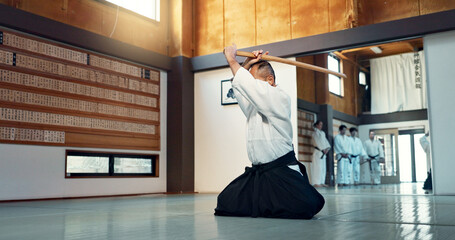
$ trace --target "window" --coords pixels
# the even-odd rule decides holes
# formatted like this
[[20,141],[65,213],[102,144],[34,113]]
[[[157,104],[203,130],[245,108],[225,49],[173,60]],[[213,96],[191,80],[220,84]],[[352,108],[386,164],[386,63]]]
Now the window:
[[84,152],[68,150],[66,155],[66,177],[119,177],[124,176],[128,177],[137,176],[142,176],[157,177],[157,172],[156,168],[157,164],[157,155],[128,154],[110,153]]
[[[339,96],[343,96],[342,85],[342,80],[341,78],[331,74],[328,75],[329,87],[329,92]],[[334,56],[330,54],[328,56],[328,69],[333,71],[340,72],[340,61]]]
[[160,0],[104,0],[106,1],[132,11],[138,14],[157,21],[160,21]]
[[359,83],[360,85],[364,85],[365,87],[366,83],[366,74],[364,72],[360,71],[359,72]]

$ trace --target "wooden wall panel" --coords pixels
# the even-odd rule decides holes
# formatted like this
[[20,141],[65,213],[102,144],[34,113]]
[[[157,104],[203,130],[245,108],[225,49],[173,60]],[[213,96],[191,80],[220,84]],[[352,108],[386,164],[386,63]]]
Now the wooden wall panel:
[[419,1],[413,0],[394,1],[374,0],[359,0],[359,4],[361,5],[363,10],[367,10],[366,12],[362,12],[358,14],[367,14],[372,16],[373,23],[365,20],[371,20],[371,18],[365,17],[358,17],[362,19],[362,25],[379,23],[384,22],[411,17],[419,15]]
[[16,7],[22,10],[29,12],[48,18],[61,22],[67,23],[66,19],[67,13],[66,9],[63,8],[63,0],[49,0],[43,5],[43,1],[35,0],[22,0],[16,2],[20,3]]
[[420,0],[420,14],[422,15],[427,14],[444,11],[448,10],[455,9],[455,1],[453,0]]
[[172,57],[180,56],[191,57],[193,56],[193,2],[184,0],[170,0],[169,3],[170,15],[173,17],[170,19],[169,34],[169,56]]
[[195,54],[196,56],[209,54],[222,51],[225,45],[224,40],[224,13],[223,0],[195,0],[197,8],[195,10],[195,20],[196,24],[195,33],[195,39],[196,43],[195,50]]
[[292,33],[292,37],[296,38],[313,35],[329,32],[329,20],[328,16],[329,6],[329,0],[311,1],[291,0],[291,11]]
[[[104,11],[103,5],[98,4],[94,1],[88,1],[84,2],[78,1],[68,1],[68,9],[70,9],[67,14],[67,22],[69,22],[74,26],[83,29],[91,29],[91,31],[99,34],[103,34],[102,29],[103,17]],[[115,19],[115,14],[116,12],[111,9],[106,9],[114,19],[112,19],[111,28],[113,28]],[[63,1],[57,1],[61,4]],[[104,34],[110,34],[110,32]]]
[[335,31],[342,30],[347,28],[347,14],[348,10],[347,7],[348,1],[352,1],[350,0],[330,0],[329,3],[329,30],[330,32]]
[[262,0],[260,1],[256,1],[256,10],[257,18],[256,16],[257,27],[256,31],[257,41],[257,45],[265,44],[275,42],[291,39],[290,12],[290,0]]
[[[301,68],[297,68],[297,97],[304,100],[309,102],[316,103],[316,97],[315,80],[316,82],[315,76],[315,72],[313,71]],[[314,65],[314,56],[306,56],[304,57],[300,57],[296,59],[297,61],[306,63]]]
[[[231,45],[232,43],[236,43],[237,47],[240,48],[257,45],[256,42],[255,29],[256,31],[255,12],[255,1],[247,0],[224,0],[225,17],[224,26],[225,29],[224,34],[225,42],[225,46]],[[222,49],[218,49],[218,51],[222,51]]]
[[[22,10],[89,31],[108,37],[111,33],[115,22],[117,12],[117,8],[109,4],[105,4],[101,2],[92,0],[70,0],[66,1],[62,0],[47,0],[43,5],[43,1],[33,0],[22,0],[18,1],[4,1],[0,3],[15,7]],[[117,25],[112,38],[120,41],[156,52],[164,55],[168,55],[168,15],[168,1],[161,0],[160,22],[154,21],[120,8]]]
[[[315,72],[315,80],[316,104],[328,104],[329,100],[328,75],[323,73]],[[320,54],[314,56],[314,62],[316,66],[327,68],[327,54]]]
[[333,109],[353,116],[357,116],[357,84],[358,74],[357,67],[347,61],[342,61],[342,67],[343,73],[347,74],[347,78],[343,80],[343,88],[344,94],[342,98],[333,94],[329,94],[329,104],[333,106]]
[[128,149],[141,150],[160,150],[160,140],[158,139],[143,138],[137,137],[132,142],[131,138],[119,136],[99,135],[93,134],[79,133],[67,131],[65,137],[65,144],[69,146],[78,147],[84,147],[89,146],[105,148],[105,147],[112,148]]
[[372,24],[374,23],[374,19],[373,10],[375,9],[372,9],[369,3],[371,3],[368,1],[358,0],[358,25],[361,26]]
[[[193,30],[194,25],[193,18],[193,1],[181,0],[183,1],[182,6],[182,50],[180,55],[186,56],[187,57],[191,57],[193,56],[194,44],[193,34],[194,28]],[[171,55],[173,57],[177,55]]]
[[170,22],[169,27],[169,55],[172,56],[176,56],[181,55],[182,43],[182,23],[183,25],[182,16],[182,0],[170,0],[169,3],[169,7],[170,15],[173,16]]

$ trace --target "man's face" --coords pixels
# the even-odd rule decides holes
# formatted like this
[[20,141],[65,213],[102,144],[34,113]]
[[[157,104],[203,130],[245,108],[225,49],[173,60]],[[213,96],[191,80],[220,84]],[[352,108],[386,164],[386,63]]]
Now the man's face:
[[356,137],[357,135],[357,131],[352,131],[351,134],[352,137]]
[[375,133],[374,132],[370,132],[369,137],[372,141],[373,140],[375,136]]
[[323,124],[323,122],[319,122],[316,126],[316,128],[319,128],[317,129],[322,130]]
[[342,128],[344,129],[340,130],[340,134],[343,135],[345,135],[346,129],[347,128]]

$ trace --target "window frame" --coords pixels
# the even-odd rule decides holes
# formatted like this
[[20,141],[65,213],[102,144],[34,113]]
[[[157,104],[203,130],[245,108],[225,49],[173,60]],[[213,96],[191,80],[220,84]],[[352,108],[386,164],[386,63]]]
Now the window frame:
[[[77,150],[66,150],[65,157],[65,178],[134,178],[140,177],[145,178],[154,178],[159,177],[159,155],[155,154],[128,153],[110,152],[83,151]],[[68,156],[86,156],[105,157],[109,157],[109,173],[67,173],[68,161]],[[114,173],[114,167],[115,157],[140,158],[150,158],[151,162],[151,173]]]
[[161,0],[156,0],[155,5],[155,7],[158,3],[159,7],[155,9],[155,16],[159,15],[158,19],[155,19],[158,17],[152,18],[148,17],[138,13],[134,11],[121,6],[114,3],[110,2],[106,0],[93,0],[99,2],[108,6],[115,8],[119,7],[123,11],[133,14],[146,20],[151,21],[158,23],[162,22],[161,21]]
[[[328,87],[329,93],[341,98],[345,97],[344,96],[344,83],[342,78],[334,75],[332,74],[328,74],[327,80],[328,82]],[[339,90],[340,94],[330,91],[330,76],[332,76],[338,79],[340,88]],[[336,56],[332,54],[328,54],[327,57],[327,69],[328,67],[328,62],[330,56],[338,62],[338,70],[335,71],[340,72],[341,72],[342,65],[342,61]]]
[[[368,85],[367,80],[367,76],[366,72],[359,70],[358,83],[358,84],[362,86],[366,86]],[[362,72],[365,77],[365,84],[360,83],[360,75]]]

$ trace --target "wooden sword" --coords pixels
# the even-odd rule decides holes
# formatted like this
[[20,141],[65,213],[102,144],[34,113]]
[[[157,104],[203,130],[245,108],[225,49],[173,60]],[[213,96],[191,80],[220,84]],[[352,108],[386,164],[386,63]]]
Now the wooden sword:
[[[348,78],[345,74],[333,71],[328,69],[313,65],[296,61],[282,58],[263,54],[261,59],[268,61],[280,62],[281,63],[288,64],[307,69],[323,73],[330,74],[343,78]],[[237,51],[236,55],[239,56],[255,58],[254,54],[250,52],[241,51]]]

